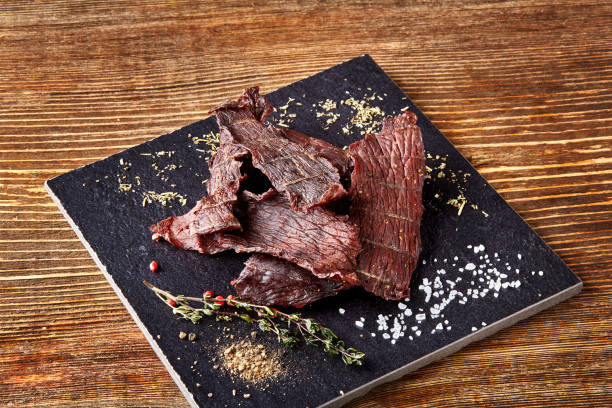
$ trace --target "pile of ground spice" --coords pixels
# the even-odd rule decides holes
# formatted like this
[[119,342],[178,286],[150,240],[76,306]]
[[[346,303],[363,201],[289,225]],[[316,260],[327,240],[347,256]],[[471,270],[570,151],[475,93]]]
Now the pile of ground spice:
[[222,368],[233,375],[251,383],[258,384],[272,380],[281,376],[284,372],[281,366],[278,354],[268,352],[264,346],[260,344],[255,344],[247,340],[242,341],[226,346],[219,352],[219,356]]

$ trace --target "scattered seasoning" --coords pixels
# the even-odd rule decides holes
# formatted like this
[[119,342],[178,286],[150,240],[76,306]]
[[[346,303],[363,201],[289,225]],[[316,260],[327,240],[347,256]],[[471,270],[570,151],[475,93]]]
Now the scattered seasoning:
[[[426,153],[426,170],[427,174],[425,175],[426,183],[430,183],[437,179],[444,180],[451,184],[454,188],[454,192],[447,193],[444,197],[438,192],[433,196],[436,200],[448,205],[455,207],[460,217],[466,207],[482,214],[485,218],[489,216],[484,210],[480,209],[478,205],[474,203],[470,203],[467,197],[466,192],[469,179],[472,174],[466,173],[461,170],[456,171],[447,168],[447,161],[448,155],[436,155],[434,156],[430,153]],[[447,188],[436,188],[437,191],[447,191]]]
[[336,102],[330,99],[326,99],[325,101],[320,101],[315,105],[322,110],[314,112],[317,118],[321,118],[325,121],[324,124],[324,130],[328,130],[330,125],[336,122],[341,116],[337,113],[331,111],[337,109],[337,105]]
[[243,394],[243,396],[245,399],[249,399],[251,396],[252,395],[248,393],[244,393],[246,394]]
[[[369,102],[377,98],[375,93],[368,95],[364,95],[363,99],[358,100],[352,97],[342,101],[343,104],[352,108],[354,115],[342,129],[343,133],[348,134],[352,128],[356,127],[360,129],[360,134],[364,135],[367,133],[376,133],[379,129],[382,123],[385,113],[379,106],[371,106]],[[383,100],[379,96],[377,100]]]
[[206,395],[210,398],[214,397],[213,396],[213,393],[211,392],[210,392]]
[[197,337],[195,333],[189,333],[188,338],[189,341],[193,342],[195,341]]
[[[279,342],[288,347],[295,346],[301,337],[307,345],[316,346],[322,345],[323,352],[338,355],[346,365],[362,365],[366,354],[347,346],[331,330],[311,318],[305,318],[300,314],[296,313],[290,314],[268,306],[249,303],[238,298],[225,298],[218,296],[213,299],[203,297],[199,298],[180,295],[176,297],[167,291],[155,287],[146,281],[142,282],[166,303],[174,308],[173,313],[196,324],[205,316],[215,316],[218,321],[230,321],[234,318],[239,318],[248,323],[257,325],[261,331],[274,333]],[[197,302],[204,304],[202,308],[194,308],[187,302]],[[279,321],[287,324],[287,328],[279,326]],[[229,300],[231,304],[224,305]]]
[[[142,189],[142,181],[139,175],[131,175],[130,171],[132,167],[132,163],[122,158],[120,158],[117,166],[120,172],[115,176],[118,184],[118,191],[122,193],[132,193],[141,194],[143,198],[142,203],[143,207],[154,202],[158,202],[164,206],[168,206],[172,207],[171,202],[175,200],[184,206],[187,204],[186,198],[177,192],[169,191],[161,193]],[[171,172],[183,166],[170,163],[160,164],[155,161],[150,166],[156,171],[155,176],[159,177],[163,182],[169,181]],[[172,157],[175,151],[160,151],[152,153],[140,153],[140,155],[150,157],[153,161],[161,157],[168,158]],[[170,185],[176,187],[176,183]],[[108,175],[103,178],[108,179]]]
[[[293,124],[294,120],[297,116],[297,114],[293,112],[288,112],[292,102],[296,99],[289,97],[286,103],[278,108],[273,108],[276,115],[275,125],[278,127],[288,128]],[[301,106],[301,103],[297,102],[295,105]]]
[[147,191],[142,193],[143,197],[142,206],[144,207],[148,204],[155,202],[159,202],[164,206],[168,206],[168,204],[177,199],[181,205],[184,206],[188,203],[185,197],[175,192],[169,192],[157,193],[154,191]]
[[198,151],[206,154],[206,160],[209,160],[217,151],[219,147],[220,141],[220,133],[211,132],[204,134],[200,137],[193,136],[189,133],[188,135],[191,139],[194,145],[204,144],[206,149],[194,149]]
[[[450,305],[454,303],[465,305],[488,296],[497,298],[507,290],[517,290],[523,285],[520,279],[512,278],[508,274],[512,267],[508,262],[503,262],[498,251],[489,256],[483,244],[467,245],[468,252],[475,254],[462,261],[457,255],[440,261],[436,258],[422,261],[422,265],[427,265],[435,271],[435,277],[424,277],[418,287],[419,294],[424,297],[424,303],[429,305],[429,310],[422,309],[414,310],[410,307],[411,301],[405,302],[398,302],[398,312],[390,314],[378,314],[376,321],[377,331],[382,333],[382,338],[395,345],[400,338],[407,337],[412,341],[425,330],[434,335],[452,330],[452,324],[444,314],[444,310]],[[448,262],[449,258],[455,262],[451,265],[460,273],[454,280],[447,277],[447,270],[452,267]],[[516,267],[516,273],[520,274],[520,270]],[[377,333],[371,332],[372,338]],[[408,335],[411,331],[415,336]],[[484,327],[486,323],[479,323]]]
[[185,332],[181,331],[180,330],[179,337],[182,341],[183,340],[187,337],[187,334]]
[[279,377],[285,374],[280,361],[278,353],[269,353],[264,346],[260,344],[255,344],[247,340],[243,340],[237,343],[229,345],[220,350],[218,354],[221,362],[221,368],[233,375],[254,384],[259,384]]
[[149,266],[149,269],[153,272],[157,271],[158,267],[158,263],[156,261],[152,261]]
[[200,388],[203,386],[199,383],[196,383],[196,385],[199,389]]

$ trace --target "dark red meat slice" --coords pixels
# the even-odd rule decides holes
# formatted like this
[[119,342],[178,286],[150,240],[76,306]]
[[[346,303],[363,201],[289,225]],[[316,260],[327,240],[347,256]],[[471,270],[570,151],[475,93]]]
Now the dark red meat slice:
[[213,157],[209,160],[209,167],[210,175],[207,184],[207,190],[209,195],[214,195],[219,189],[231,186],[234,193],[237,193],[241,182],[245,177],[241,172],[241,167],[242,163],[239,159],[247,157],[249,153],[245,148],[229,143],[223,143],[219,148]]
[[269,104],[264,96],[259,94],[259,87],[255,87],[247,88],[239,98],[235,101],[227,100],[220,105],[213,109],[213,111],[238,110],[238,111],[243,110],[250,112],[251,116],[257,121],[262,122],[273,112],[274,108]]
[[360,226],[360,239],[363,249],[359,256],[357,272],[360,282],[367,290],[386,299],[399,299],[408,298],[410,294],[409,286],[411,275],[416,265],[421,248],[420,231],[420,221],[423,213],[422,190],[425,171],[424,148],[420,130],[416,124],[417,117],[410,111],[384,121],[381,133],[377,135],[367,135],[364,139],[349,146],[349,153],[354,162],[354,168],[351,178],[351,203],[350,218]]
[[248,156],[248,151],[238,146],[230,144],[222,144],[209,163],[210,175],[207,187],[209,195],[202,198],[188,213],[181,216],[168,218],[159,222],[151,227],[154,240],[164,239],[181,249],[196,250],[201,252],[214,253],[222,250],[215,245],[214,235],[208,236],[204,235],[230,230],[240,230],[241,226],[233,211],[237,201],[237,193],[244,178],[240,170],[242,162],[237,159]]
[[307,149],[312,150],[326,159],[333,164],[343,178],[350,176],[352,169],[352,161],[348,155],[347,152],[321,139],[311,137],[298,131],[290,129],[282,129],[282,135],[287,139],[298,144]]
[[246,206],[238,214],[242,222],[243,230],[241,234],[225,233],[220,239],[220,246],[233,249],[237,252],[254,252],[270,254],[294,263],[310,271],[320,278],[327,278],[352,284],[358,282],[354,271],[356,264],[356,257],[360,249],[358,238],[358,228],[348,220],[348,216],[337,215],[326,209],[317,207],[307,214],[293,211],[287,198],[272,189],[261,195],[256,195],[247,191],[241,192],[240,203]]
[[[191,211],[186,214],[180,216],[167,218],[149,227],[153,233],[153,240],[157,241],[163,239],[180,249],[198,251],[204,253],[214,254],[226,250],[219,245],[218,239],[222,233],[218,232],[205,235],[193,233],[190,227],[197,215],[195,213],[201,205],[206,205],[201,202],[210,197],[204,197]],[[231,223],[236,229],[240,229],[240,224],[236,221]]]
[[283,131],[272,126],[265,126],[261,121],[270,110],[269,105],[258,93],[258,88],[249,88],[236,102],[226,102],[214,109],[220,130],[221,143],[234,143],[248,150],[251,154],[253,165],[266,175],[275,189],[287,195],[294,210],[307,211],[347,195],[346,191],[340,182],[339,172],[333,164],[313,149],[308,149],[284,137]]
[[292,263],[272,256],[260,254],[253,254],[245,263],[245,267],[238,278],[232,282],[239,297],[250,302],[257,304],[299,308],[322,298],[335,295],[345,285],[328,279],[321,279],[314,276],[311,272]]
[[230,230],[241,230],[241,225],[237,218],[234,216],[232,211],[237,200],[236,194],[227,188],[218,191],[214,196],[205,196],[187,213],[180,216],[167,218],[150,227],[151,230],[162,237],[169,232],[173,224],[175,233],[188,233],[189,235],[202,234],[208,234]]

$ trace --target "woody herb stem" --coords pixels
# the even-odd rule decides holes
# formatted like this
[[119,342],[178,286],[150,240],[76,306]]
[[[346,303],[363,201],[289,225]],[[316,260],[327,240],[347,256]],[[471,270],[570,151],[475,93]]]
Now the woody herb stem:
[[[304,318],[298,313],[290,314],[262,305],[253,304],[234,297],[214,298],[205,296],[201,298],[182,296],[175,296],[169,292],[155,287],[145,280],[145,285],[167,304],[171,306],[174,314],[178,314],[182,318],[190,320],[195,324],[205,316],[215,316],[217,320],[224,320],[228,321],[234,318],[239,318],[249,323],[257,324],[261,331],[275,333],[279,342],[289,347],[296,346],[300,339],[295,335],[300,335],[307,345],[318,347],[322,345],[325,352],[336,355],[340,355],[344,363],[348,365],[362,365],[366,355],[351,347],[345,347],[344,342],[338,338],[330,329],[310,318]],[[220,310],[223,304],[243,310],[247,313],[240,313],[236,311],[231,312]],[[203,308],[196,308],[190,305],[189,301],[203,303]],[[277,324],[276,319],[287,323],[287,328],[282,328]],[[293,324],[297,330],[294,331],[289,330]]]

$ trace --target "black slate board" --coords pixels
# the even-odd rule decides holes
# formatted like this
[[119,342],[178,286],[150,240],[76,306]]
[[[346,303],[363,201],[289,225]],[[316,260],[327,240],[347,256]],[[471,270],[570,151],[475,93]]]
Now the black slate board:
[[[193,138],[219,130],[211,117],[48,181],[46,187],[192,406],[338,406],[362,394],[374,386],[399,377],[580,292],[583,283],[492,188],[375,63],[367,54],[268,94],[271,104],[279,108],[293,98],[286,110],[278,109],[270,121],[283,121],[298,130],[343,147],[363,137],[360,128],[348,125],[356,110],[339,102],[351,97],[381,108],[389,116],[407,107],[418,115],[427,152],[430,177],[424,187],[423,252],[413,279],[410,302],[386,302],[357,288],[304,308],[302,312],[328,326],[350,345],[368,354],[363,367],[346,367],[339,358],[323,354],[319,349],[302,346],[285,354],[282,360],[289,373],[263,391],[214,369],[212,360],[219,346],[228,343],[230,332],[237,339],[248,337],[252,328],[240,321],[221,323],[208,319],[197,326],[175,319],[170,310],[141,283],[145,279],[172,292],[198,297],[206,288],[222,294],[232,293],[229,281],[238,275],[247,256],[229,253],[213,256],[178,250],[168,244],[151,242],[148,226],[165,217],[185,213],[205,192],[203,181],[208,175],[203,144],[195,144]],[[188,200],[184,207],[176,199],[163,206],[156,202],[143,206],[143,191],[176,191]],[[315,116],[324,110],[313,105],[328,99],[338,102],[334,111],[340,118],[325,128],[329,115]],[[198,333],[197,342],[180,341],[177,334],[181,331]],[[162,265],[158,274],[147,270],[151,259]],[[257,339],[272,348],[274,340],[262,333]],[[405,334],[393,339],[395,320]],[[119,183],[132,184],[132,191],[118,191]],[[171,154],[147,155],[158,152],[175,152]],[[248,400],[240,397],[245,393],[252,394]]]

